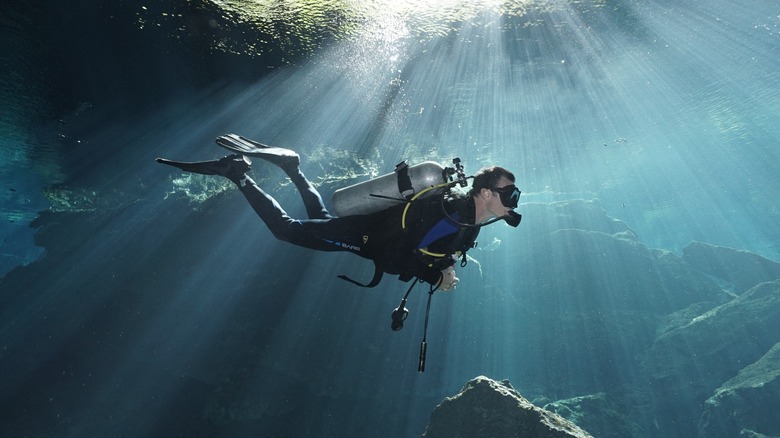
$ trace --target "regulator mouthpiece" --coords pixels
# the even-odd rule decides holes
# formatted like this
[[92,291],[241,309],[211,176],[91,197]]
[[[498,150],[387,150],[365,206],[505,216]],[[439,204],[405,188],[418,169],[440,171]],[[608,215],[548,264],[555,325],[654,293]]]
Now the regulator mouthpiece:
[[513,227],[517,227],[520,223],[522,219],[522,215],[514,211],[515,210],[510,210],[504,218],[505,222],[509,225]]

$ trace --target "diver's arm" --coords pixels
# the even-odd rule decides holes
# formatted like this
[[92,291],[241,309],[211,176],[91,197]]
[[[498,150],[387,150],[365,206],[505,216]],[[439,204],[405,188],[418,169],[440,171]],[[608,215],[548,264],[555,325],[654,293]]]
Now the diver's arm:
[[454,268],[455,259],[451,258],[447,258],[444,265],[447,268],[441,269],[442,264],[436,267],[417,262],[414,276],[434,286],[438,289],[449,291],[455,288],[455,286],[459,280],[456,276]]

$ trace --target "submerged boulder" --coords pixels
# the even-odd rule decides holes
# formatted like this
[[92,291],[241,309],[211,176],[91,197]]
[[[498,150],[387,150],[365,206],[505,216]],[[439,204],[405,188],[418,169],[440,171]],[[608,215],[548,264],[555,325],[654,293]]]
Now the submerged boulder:
[[426,438],[493,437],[529,437],[540,438],[591,437],[591,435],[559,415],[535,406],[516,392],[508,382],[499,382],[483,376],[470,380],[457,395],[447,398],[433,411],[430,422],[422,436]]
[[[698,420],[702,415],[701,405],[725,382],[733,377],[748,364],[756,362],[780,340],[780,280],[760,284],[727,303],[716,307],[690,320],[686,324],[670,330],[660,335],[653,346],[645,354],[644,367],[650,380],[654,399],[659,401],[654,409],[657,414],[659,428],[680,431],[683,427],[688,436],[695,436]],[[767,392],[768,400],[777,400],[777,393]]]
[[561,400],[545,404],[543,409],[556,413],[573,422],[586,428],[600,438],[620,438],[641,437],[645,435],[639,426],[631,420],[613,400],[605,392]]
[[780,343],[777,343],[759,360],[743,369],[733,378],[724,383],[706,403],[699,430],[699,436],[712,438],[737,436],[741,433],[745,436],[744,430],[751,430],[757,437],[759,433],[771,436],[780,436],[780,417],[776,415],[777,401],[780,397]]
[[[612,219],[594,202],[573,201],[566,203],[523,205],[523,214],[545,220],[528,221],[529,229],[522,232],[529,239],[517,247],[517,263],[509,277],[493,275],[486,281],[497,281],[496,288],[506,288],[511,297],[502,308],[486,310],[500,314],[516,309],[518,330],[524,341],[523,360],[535,365],[523,370],[525,381],[537,382],[558,399],[603,392],[615,394],[635,387],[636,361],[655,343],[659,324],[676,312],[696,306],[688,320],[733,298],[706,275],[686,265],[680,257],[669,252],[651,249],[635,239],[634,235],[624,223]],[[568,366],[574,361],[588,363],[574,372]],[[500,283],[508,280],[511,289]]]
[[743,293],[760,283],[780,279],[780,264],[767,259],[751,252],[697,242],[693,242],[683,249],[683,260],[690,266],[708,275],[724,282],[726,287],[739,294]]
[[[760,284],[731,301],[694,318],[685,325],[662,334],[648,352],[646,363],[653,378],[662,381],[674,381],[678,384],[699,380],[709,394],[723,382],[733,376],[747,363],[754,363],[776,343],[780,341],[780,280]],[[701,373],[703,366],[708,372]]]

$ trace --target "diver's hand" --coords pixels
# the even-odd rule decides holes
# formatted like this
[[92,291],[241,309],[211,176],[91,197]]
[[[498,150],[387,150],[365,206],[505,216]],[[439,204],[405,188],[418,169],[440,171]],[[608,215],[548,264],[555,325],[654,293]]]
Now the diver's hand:
[[451,266],[441,271],[442,276],[440,281],[438,285],[438,288],[443,291],[450,291],[454,290],[459,280],[456,276],[456,274],[453,266]]

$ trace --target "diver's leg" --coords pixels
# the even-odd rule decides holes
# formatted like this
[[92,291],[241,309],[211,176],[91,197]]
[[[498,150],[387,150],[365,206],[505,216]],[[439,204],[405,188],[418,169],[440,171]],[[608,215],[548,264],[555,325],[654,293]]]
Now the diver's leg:
[[251,206],[268,227],[269,229],[278,239],[287,241],[288,230],[291,223],[296,222],[286,212],[276,200],[265,192],[248,176],[244,175],[242,178],[234,181]]
[[[328,219],[333,218],[327,210],[319,193],[301,171],[299,165],[300,161],[298,155],[290,150],[278,148],[268,148],[269,153],[260,157],[280,167],[289,177],[300,193],[309,219]],[[250,169],[251,161],[245,156],[236,154],[217,160],[198,162],[181,162],[158,158],[158,162],[176,167],[184,171],[208,175],[220,175],[229,179],[241,187],[240,180],[245,177],[245,173]],[[286,153],[279,155],[274,155],[269,152],[272,150],[281,150]]]
[[307,214],[310,219],[328,219],[333,217],[328,211],[325,206],[321,196],[316,189],[301,171],[299,167],[292,169],[284,169],[287,174],[301,195]]
[[[265,152],[261,155],[255,155],[279,167],[285,172],[296,187],[300,194],[309,219],[328,219],[332,217],[325,206],[321,196],[313,185],[305,176],[300,169],[300,156],[292,150],[267,146],[254,142],[253,144],[266,149],[259,149]],[[283,151],[277,154],[272,153],[272,151]]]
[[217,144],[232,151],[262,159],[277,166],[285,172],[290,178],[303,199],[303,204],[306,208],[306,212],[310,219],[328,219],[332,217],[326,208],[319,193],[300,170],[301,158],[294,150],[266,145],[234,134],[229,134],[217,137]]
[[232,135],[217,138],[218,144],[231,150],[244,153],[267,161],[281,168],[289,177],[300,193],[309,219],[328,219],[332,217],[327,210],[319,193],[300,170],[300,155],[289,149],[269,146],[246,138]]
[[314,216],[312,220],[302,221],[291,218],[275,199],[262,190],[245,172],[250,168],[249,159],[240,155],[234,155],[217,160],[198,162],[179,162],[159,158],[158,162],[176,167],[185,171],[209,175],[220,175],[227,178],[236,184],[251,206],[265,223],[276,238],[300,246],[321,251],[349,251],[365,256],[361,253],[363,220],[357,216],[345,218],[332,218],[323,205],[318,193],[296,166],[288,174],[301,192],[310,216]]
[[239,180],[235,181],[242,193],[255,211],[265,223],[277,239],[308,248],[323,251],[350,251],[365,257],[361,250],[364,223],[359,216],[344,218],[326,218],[307,220],[302,221],[291,218],[275,199],[262,190],[251,178],[245,176]]

